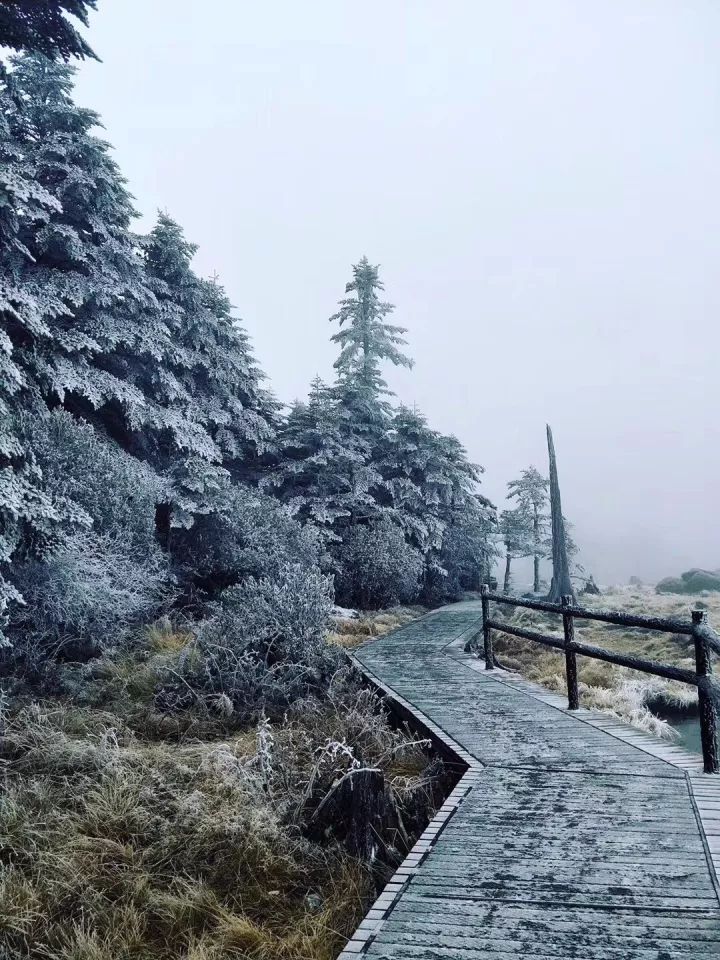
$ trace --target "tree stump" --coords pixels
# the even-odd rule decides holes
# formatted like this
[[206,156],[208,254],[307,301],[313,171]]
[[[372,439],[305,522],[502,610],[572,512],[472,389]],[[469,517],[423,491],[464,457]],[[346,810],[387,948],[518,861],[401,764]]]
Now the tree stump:
[[342,840],[349,854],[372,864],[379,859],[385,863],[397,859],[396,850],[390,847],[384,838],[391,831],[398,832],[405,845],[409,841],[399,812],[390,792],[385,783],[382,770],[375,768],[359,768],[347,773],[333,785],[313,813],[308,824],[308,834],[317,837],[333,835]]

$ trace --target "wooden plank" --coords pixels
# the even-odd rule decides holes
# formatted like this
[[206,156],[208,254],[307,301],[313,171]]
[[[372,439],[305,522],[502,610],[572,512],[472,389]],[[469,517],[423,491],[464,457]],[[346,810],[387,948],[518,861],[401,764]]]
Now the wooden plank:
[[[460,801],[444,811],[452,816],[438,835],[420,844],[379,906],[349,946],[347,958],[363,951],[370,957],[403,960],[535,958],[539,960],[689,960],[720,955],[720,908],[710,854],[720,859],[720,810],[720,783],[708,782],[693,756],[592,711],[564,712],[564,701],[500,671],[482,672],[469,668],[454,643],[478,623],[477,607],[457,604],[360,648],[357,659],[434,728],[448,738],[479,767]],[[694,804],[712,823],[703,833]]]

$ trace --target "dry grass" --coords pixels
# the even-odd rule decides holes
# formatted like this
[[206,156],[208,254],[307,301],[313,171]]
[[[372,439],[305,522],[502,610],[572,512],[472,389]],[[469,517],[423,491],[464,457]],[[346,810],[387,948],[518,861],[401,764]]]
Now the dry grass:
[[[681,711],[691,709],[696,701],[695,689],[687,685],[650,676],[600,661],[578,657],[581,705],[603,710],[655,735],[671,738],[676,735],[671,726],[653,713],[652,707]],[[693,669],[694,657],[691,645],[687,637],[614,626],[596,622],[575,620],[578,640],[619,652],[633,653],[652,660]],[[690,610],[700,605],[707,609],[711,620],[720,625],[720,594],[707,594],[698,599],[656,594],[648,588],[620,588],[595,596],[582,595],[582,604],[592,609],[619,610],[627,613],[689,619]],[[497,654],[502,663],[553,691],[565,693],[564,656],[537,644],[495,633],[494,643]],[[497,605],[493,615],[510,620],[515,625],[562,635],[562,625],[558,617],[527,610],[507,608]]]
[[355,619],[335,619],[334,624],[334,630],[329,637],[329,641],[347,649],[353,649],[373,637],[379,636],[401,627],[427,613],[426,608],[417,606],[409,607],[400,606],[376,612],[368,612]]
[[88,697],[84,706],[66,698],[11,704],[0,759],[5,766],[5,791],[0,800],[0,956],[62,960],[117,960],[123,958],[210,960],[329,960],[337,955],[374,897],[376,877],[368,867],[348,857],[338,842],[313,843],[303,835],[304,818],[334,781],[355,763],[381,766],[402,809],[430,811],[433,802],[432,759],[421,743],[405,731],[391,728],[376,697],[339,676],[324,699],[298,703],[277,726],[228,731],[222,718],[189,717],[163,725],[153,708],[152,693],[159,673],[183,650],[187,637],[165,626],[151,630],[148,644],[118,659],[100,661],[82,681]]

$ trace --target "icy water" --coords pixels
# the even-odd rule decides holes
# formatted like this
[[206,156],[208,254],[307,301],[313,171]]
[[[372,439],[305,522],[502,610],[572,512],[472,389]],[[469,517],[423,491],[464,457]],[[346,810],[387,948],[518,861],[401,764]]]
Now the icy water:
[[688,750],[697,753],[702,753],[701,745],[699,721],[697,717],[688,717],[688,718],[669,720],[674,729],[678,731],[680,738],[677,744]]

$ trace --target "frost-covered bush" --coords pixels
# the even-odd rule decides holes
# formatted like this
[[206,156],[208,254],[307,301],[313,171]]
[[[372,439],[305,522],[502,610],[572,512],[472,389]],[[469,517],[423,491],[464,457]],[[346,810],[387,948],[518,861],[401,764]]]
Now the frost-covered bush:
[[331,580],[317,570],[294,564],[283,567],[276,578],[250,579],[243,584],[227,589],[222,596],[222,618],[226,626],[231,624],[236,642],[241,638],[243,645],[248,644],[269,662],[304,659],[313,655],[319,646],[323,647],[333,603],[333,594]]
[[164,483],[148,466],[124,451],[113,441],[102,436],[90,425],[60,409],[45,416],[25,417],[23,424],[23,434],[42,472],[42,487],[56,498],[62,498],[78,506],[87,516],[88,524],[96,534],[125,539],[138,547],[154,549],[154,524],[155,504],[163,498]]
[[279,570],[273,578],[252,578],[223,592],[214,616],[200,625],[194,647],[187,652],[185,673],[179,686],[169,682],[158,696],[160,706],[189,706],[199,697],[239,723],[262,715],[277,716],[299,697],[321,693],[342,662],[342,652],[325,641],[332,604],[331,581],[315,568],[308,569],[294,563]]
[[667,577],[660,581],[656,586],[656,593],[669,593],[684,594],[686,590],[685,582],[680,577]]
[[459,599],[463,591],[473,587],[479,572],[486,560],[489,545],[486,530],[477,518],[477,514],[467,512],[446,528],[438,560],[445,575],[431,578],[438,597],[428,597],[429,600],[440,602]]
[[201,599],[215,599],[224,589],[239,583],[246,578],[274,578],[290,564],[298,564],[309,569],[316,566],[319,553],[318,539],[315,531],[301,526],[277,500],[245,486],[232,486],[220,494],[214,512],[197,517],[191,529],[179,529],[172,532],[172,554],[183,575],[183,581],[189,593],[199,593]]
[[696,594],[704,590],[720,591],[720,574],[716,572],[695,568],[681,574],[680,578],[670,577],[661,580],[656,587],[657,593]]
[[357,526],[352,528],[339,551],[339,573],[336,583],[338,602],[347,606],[355,606],[365,609],[374,609],[413,601],[418,597],[424,564],[422,554],[407,543],[401,530],[390,522],[381,521],[369,526]]
[[32,560],[18,567],[17,578],[26,605],[19,608],[11,626],[12,656],[34,667],[56,657],[85,659],[118,642],[137,624],[155,616],[168,595],[166,566],[158,551],[143,552],[126,540],[84,532],[70,534],[44,561]]

